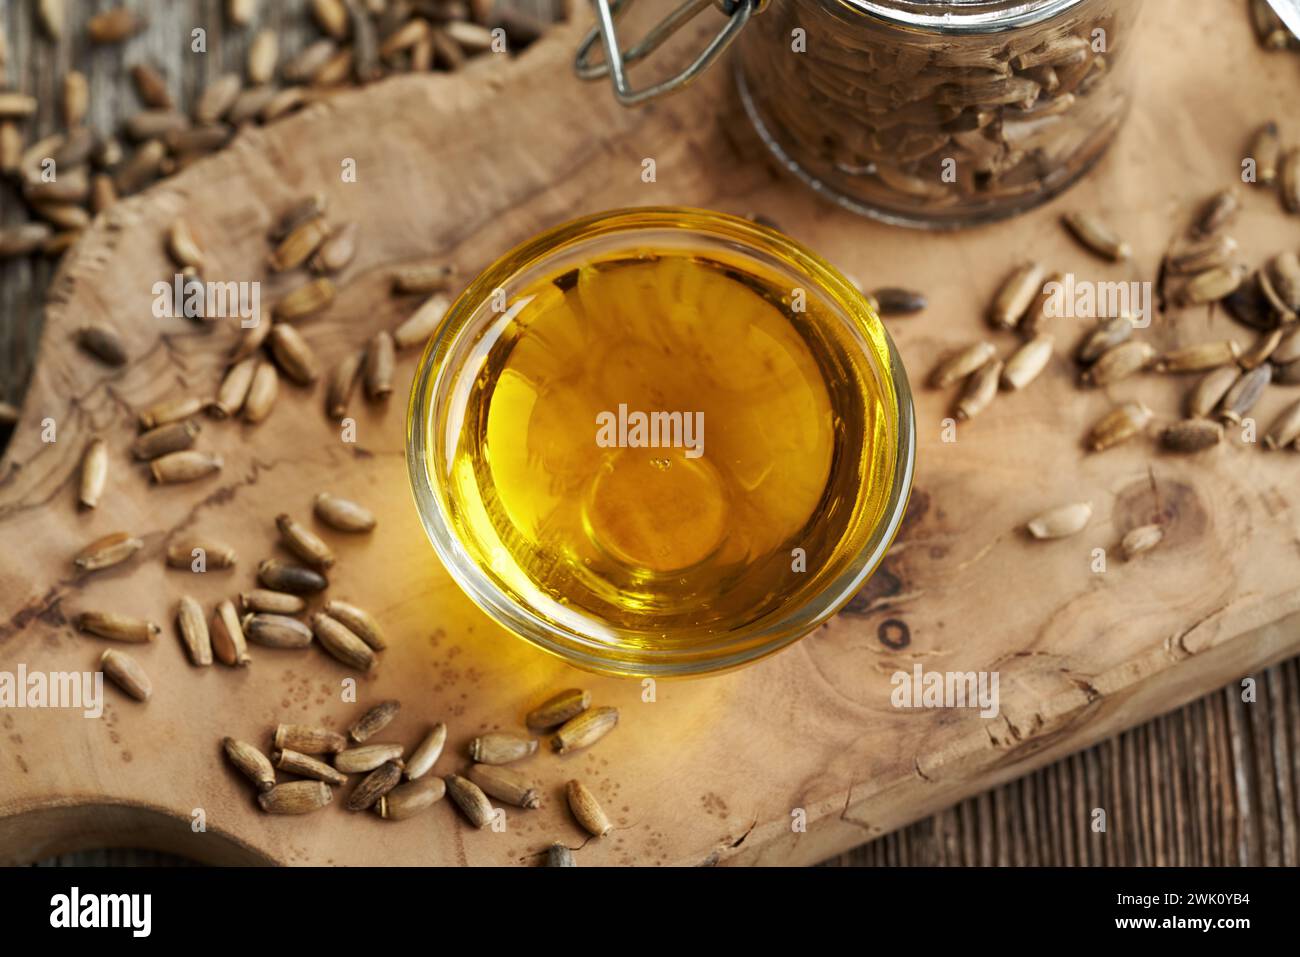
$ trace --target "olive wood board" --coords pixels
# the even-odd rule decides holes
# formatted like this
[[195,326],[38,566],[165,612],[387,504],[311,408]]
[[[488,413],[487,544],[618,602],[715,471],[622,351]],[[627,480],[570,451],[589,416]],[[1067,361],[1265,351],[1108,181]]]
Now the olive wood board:
[[[165,627],[152,647],[130,647],[153,678],[154,698],[142,706],[109,686],[103,718],[32,708],[0,712],[0,860],[17,863],[88,846],[151,846],[212,862],[310,864],[533,864],[556,839],[576,848],[578,864],[814,863],[1163,712],[1300,649],[1295,456],[1232,442],[1194,458],[1160,454],[1149,440],[1087,456],[1080,438],[1115,401],[1141,396],[1165,420],[1176,415],[1187,378],[1145,376],[1102,391],[1082,391],[1064,354],[1025,392],[1000,398],[950,443],[941,438],[952,395],[918,388],[919,467],[907,521],[884,566],[839,616],[786,651],[736,673],[645,688],[637,681],[588,676],[506,634],[469,603],[443,570],[416,520],[403,451],[406,394],[419,350],[400,354],[398,392],[383,406],[353,401],[359,441],[346,445],[323,411],[323,392],[284,385],[274,413],[260,426],[204,420],[198,444],[224,455],[224,470],[199,484],[153,487],[127,453],[139,409],[182,392],[212,393],[236,328],[152,317],[151,285],[172,273],[160,237],[174,217],[186,215],[206,238],[209,278],[263,278],[268,302],[297,279],[265,276],[266,232],[279,213],[306,192],[327,192],[333,221],[359,221],[363,243],[332,308],[300,325],[326,366],[414,308],[386,294],[391,265],[432,256],[455,262],[467,277],[521,239],[577,214],[633,204],[683,204],[764,214],[867,285],[908,284],[931,297],[926,313],[889,322],[915,384],[942,351],[987,334],[981,314],[1004,273],[1026,255],[1094,279],[1152,279],[1167,241],[1200,199],[1237,176],[1240,145],[1269,109],[1294,122],[1296,58],[1257,51],[1244,16],[1222,16],[1217,4],[1147,3],[1136,111],[1118,142],[1087,181],[1041,210],[995,227],[930,235],[876,225],[826,204],[774,168],[741,115],[721,67],[686,92],[641,110],[620,109],[606,87],[576,81],[569,67],[584,22],[562,27],[523,55],[452,76],[402,76],[313,105],[105,213],[69,255],[52,287],[40,357],[0,479],[0,670],[88,671],[109,644],[74,631],[75,612],[98,607],[151,618]],[[380,738],[413,745],[434,720],[452,729],[437,774],[462,769],[467,742],[483,729],[521,728],[524,711],[551,692],[579,684],[623,712],[619,728],[592,749],[563,757],[541,752],[522,766],[544,789],[541,810],[507,812],[505,831],[472,831],[448,802],[400,824],[331,806],[306,818],[264,816],[220,749],[226,734],[269,747],[268,732],[281,720],[344,726],[369,702],[397,697],[405,708]],[[328,594],[364,604],[383,620],[392,643],[351,704],[340,699],[346,670],[319,652],[254,649],[248,669],[189,666],[172,623],[177,596],[190,592],[208,607],[251,586],[256,562],[276,552],[273,516],[284,510],[307,519],[313,494],[326,488],[375,508],[379,528],[364,538],[324,532],[339,554]],[[891,675],[920,663],[926,670],[999,672],[1001,713],[891,707]],[[1275,194],[1252,191],[1233,230],[1251,264],[1300,240],[1300,220],[1283,216]],[[1057,218],[1068,208],[1092,209],[1116,224],[1138,252],[1120,267],[1095,261],[1066,238]],[[238,566],[200,576],[163,567],[168,540],[193,533],[235,545]],[[1249,332],[1206,308],[1160,317],[1146,334],[1160,347]],[[132,562],[89,576],[74,575],[70,557],[91,539],[124,528],[147,543]],[[1031,542],[1020,529],[1040,509],[1078,499],[1095,503],[1092,524],[1072,540]],[[74,348],[71,332],[88,319],[113,323],[128,340],[130,363],[110,371]],[[582,778],[604,803],[617,829],[603,840],[586,840],[563,806],[567,779]],[[108,439],[112,474],[99,509],[76,508],[78,463],[91,434]],[[1115,548],[1125,531],[1160,515],[1169,531],[1161,547],[1127,564]],[[1292,396],[1277,388],[1257,411],[1262,426]],[[1083,331],[1080,320],[1059,320],[1065,348]],[[1104,575],[1089,567],[1097,547],[1111,554]],[[341,163],[356,160],[357,183],[341,182]],[[641,179],[644,157],[656,159],[656,181]],[[56,442],[42,442],[43,420],[56,422]]]

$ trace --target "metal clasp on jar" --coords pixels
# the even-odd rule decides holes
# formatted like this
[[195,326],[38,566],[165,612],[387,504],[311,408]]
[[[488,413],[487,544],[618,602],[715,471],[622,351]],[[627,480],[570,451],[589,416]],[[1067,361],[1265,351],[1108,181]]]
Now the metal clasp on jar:
[[[635,106],[685,87],[707,69],[733,41],[754,13],[761,12],[770,0],[687,0],[650,30],[643,39],[624,50],[617,36],[615,19],[632,6],[631,0],[591,0],[597,16],[597,25],[585,37],[575,57],[574,70],[581,79],[594,80],[610,75],[617,99],[625,106]],[[626,75],[626,67],[652,53],[673,34],[710,6],[714,6],[728,18],[722,29],[693,62],[678,74],[640,90],[633,89]],[[591,63],[591,55],[597,38],[603,42],[604,63]]]

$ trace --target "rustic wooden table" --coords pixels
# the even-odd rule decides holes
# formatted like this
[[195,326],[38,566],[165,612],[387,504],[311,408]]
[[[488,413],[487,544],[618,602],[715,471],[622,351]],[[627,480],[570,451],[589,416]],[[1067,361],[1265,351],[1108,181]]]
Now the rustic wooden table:
[[[1300,735],[1300,662],[1297,658],[1256,675],[1257,701],[1245,704],[1238,682],[1182,709],[828,862],[837,865],[1297,865],[1300,845],[1300,778],[1296,758]],[[42,136],[59,128],[55,105],[62,73],[75,65],[91,80],[90,125],[106,131],[139,107],[125,77],[128,65],[146,58],[166,72],[186,109],[207,80],[242,64],[253,29],[230,31],[223,22],[224,0],[134,0],[130,5],[149,16],[149,30],[123,47],[89,48],[81,26],[90,15],[114,3],[68,0],[68,30],[57,46],[38,36],[31,4],[5,4],[0,19],[10,47],[3,85],[35,94],[42,103],[28,135]],[[56,267],[53,262],[35,258],[0,262],[0,398],[20,406],[39,342],[45,289]],[[317,35],[304,12],[305,0],[262,2],[252,27],[274,26],[288,55]],[[54,859],[45,864],[150,864],[179,862],[150,851],[86,852]],[[1127,836],[1098,841],[1087,830],[1090,809],[1101,807],[1112,817],[1140,823],[1114,832]],[[0,224],[25,218],[8,184],[0,184]],[[553,15],[561,0],[508,0],[515,6],[541,16]],[[187,39],[196,25],[208,30],[207,57],[189,56]]]

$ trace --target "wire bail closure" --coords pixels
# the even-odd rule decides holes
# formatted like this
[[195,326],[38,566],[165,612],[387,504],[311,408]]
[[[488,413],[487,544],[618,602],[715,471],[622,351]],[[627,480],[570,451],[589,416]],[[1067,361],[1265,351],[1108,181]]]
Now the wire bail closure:
[[[574,64],[575,73],[583,80],[594,80],[610,75],[617,100],[624,106],[636,106],[685,87],[706,70],[726,49],[748,22],[752,14],[764,8],[769,0],[686,0],[648,32],[645,37],[625,50],[620,47],[614,20],[632,6],[631,0],[592,0],[598,24],[588,33],[579,47]],[[650,55],[676,32],[712,5],[728,17],[726,24],[693,62],[678,74],[640,90],[633,89],[626,75],[626,67]],[[597,38],[602,41],[605,62],[591,63],[591,56]]]

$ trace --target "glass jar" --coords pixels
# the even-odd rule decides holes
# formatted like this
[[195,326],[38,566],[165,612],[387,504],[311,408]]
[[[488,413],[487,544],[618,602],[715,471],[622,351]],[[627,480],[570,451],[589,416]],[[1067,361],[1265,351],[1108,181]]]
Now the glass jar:
[[[827,197],[852,210],[891,223],[932,228],[955,228],[1008,217],[1043,203],[1075,182],[1094,165],[1115,137],[1129,111],[1135,62],[1130,50],[1140,0],[714,0],[729,20],[718,41],[738,38],[735,71],[741,100],[763,140],[789,170]],[[639,102],[682,85],[708,64],[703,56],[681,77],[623,102]],[[580,54],[579,73],[589,77],[604,75],[603,68],[586,65]],[[638,59],[659,43],[629,49],[627,60]],[[606,58],[621,61],[616,41],[605,43]],[[615,84],[626,81],[619,61]],[[720,44],[717,40],[705,54],[711,60]]]
[[815,628],[855,594],[880,562],[899,527],[911,485],[915,451],[912,398],[898,354],[865,296],[826,262],[788,237],[753,222],[709,211],[646,207],[605,213],[559,226],[510,251],[476,278],[452,306],[424,352],[410,399],[407,439],[409,473],[420,517],[440,558],[466,593],[498,622],[536,645],[590,671],[630,675],[692,675],[734,667],[776,651]]

